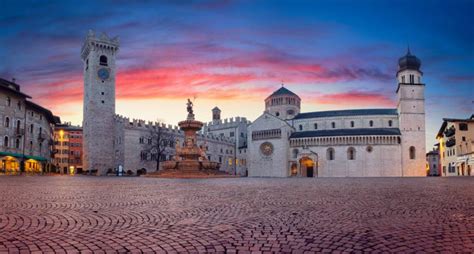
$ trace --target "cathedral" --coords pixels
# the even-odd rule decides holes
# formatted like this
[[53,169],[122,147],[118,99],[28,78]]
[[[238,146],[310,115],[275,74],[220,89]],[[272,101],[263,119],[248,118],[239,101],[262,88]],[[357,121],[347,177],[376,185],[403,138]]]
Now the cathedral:
[[248,127],[248,176],[261,176],[284,177],[294,176],[311,177],[415,176],[425,176],[425,116],[424,85],[422,81],[421,61],[408,50],[407,54],[399,59],[396,81],[398,85],[394,87],[398,103],[396,108],[353,109],[328,111],[300,112],[301,98],[283,86],[265,99],[265,112]]
[[[205,148],[208,159],[220,163],[220,170],[243,176],[258,177],[344,177],[385,176],[425,176],[425,131],[424,86],[422,80],[421,61],[408,50],[405,56],[400,58],[396,75],[397,86],[394,87],[398,103],[396,108],[353,109],[328,111],[300,112],[302,102],[300,97],[283,86],[265,99],[265,112],[251,123],[244,117],[220,119],[220,109],[216,107],[212,111],[212,121],[206,123],[197,138],[200,146]],[[155,151],[146,148],[152,134],[158,129],[162,130],[171,135],[179,142],[183,142],[183,133],[175,126],[130,119],[115,113],[115,79],[116,69],[115,60],[119,47],[118,38],[110,38],[104,34],[97,36],[91,31],[87,36],[81,51],[81,57],[84,64],[84,105],[83,120],[84,142],[84,169],[97,171],[100,176],[120,167],[136,172],[141,169],[153,171],[157,155]],[[164,160],[169,160],[174,154],[174,146],[170,144],[162,155]]]

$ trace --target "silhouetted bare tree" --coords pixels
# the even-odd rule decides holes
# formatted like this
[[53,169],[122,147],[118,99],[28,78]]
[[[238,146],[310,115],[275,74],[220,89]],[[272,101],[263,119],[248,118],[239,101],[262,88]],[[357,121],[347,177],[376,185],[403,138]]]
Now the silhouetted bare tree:
[[164,128],[160,125],[161,126],[155,126],[152,128],[150,128],[149,136],[144,141],[146,145],[146,149],[145,152],[151,154],[151,160],[156,161],[156,171],[158,171],[160,167],[160,162],[165,160],[166,155],[168,155],[172,152],[170,150],[174,148],[176,136],[175,133],[166,128]]

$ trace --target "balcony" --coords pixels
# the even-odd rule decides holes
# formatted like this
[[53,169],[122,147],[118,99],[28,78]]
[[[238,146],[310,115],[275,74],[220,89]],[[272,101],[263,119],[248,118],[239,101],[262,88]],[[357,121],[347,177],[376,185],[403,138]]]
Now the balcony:
[[21,137],[21,136],[25,135],[25,130],[22,128],[16,128],[15,130],[15,134],[17,137]]
[[446,137],[452,137],[455,133],[455,129],[456,128],[452,127],[446,130],[445,131],[444,133]]
[[451,147],[456,145],[456,141],[455,138],[451,138],[453,139],[449,139],[446,143],[446,147]]

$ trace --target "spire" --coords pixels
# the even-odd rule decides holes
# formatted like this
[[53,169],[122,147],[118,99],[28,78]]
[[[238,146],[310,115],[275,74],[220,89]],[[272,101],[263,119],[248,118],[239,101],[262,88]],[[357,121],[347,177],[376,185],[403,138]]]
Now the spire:
[[411,55],[411,53],[409,44],[407,44],[407,55]]

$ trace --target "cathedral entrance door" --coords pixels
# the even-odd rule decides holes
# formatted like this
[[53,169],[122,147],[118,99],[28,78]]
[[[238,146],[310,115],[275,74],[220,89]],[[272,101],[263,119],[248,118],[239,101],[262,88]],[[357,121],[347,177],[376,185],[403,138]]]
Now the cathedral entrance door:
[[300,176],[305,177],[314,177],[314,171],[315,163],[313,159],[307,156],[304,156],[299,160],[300,164]]

